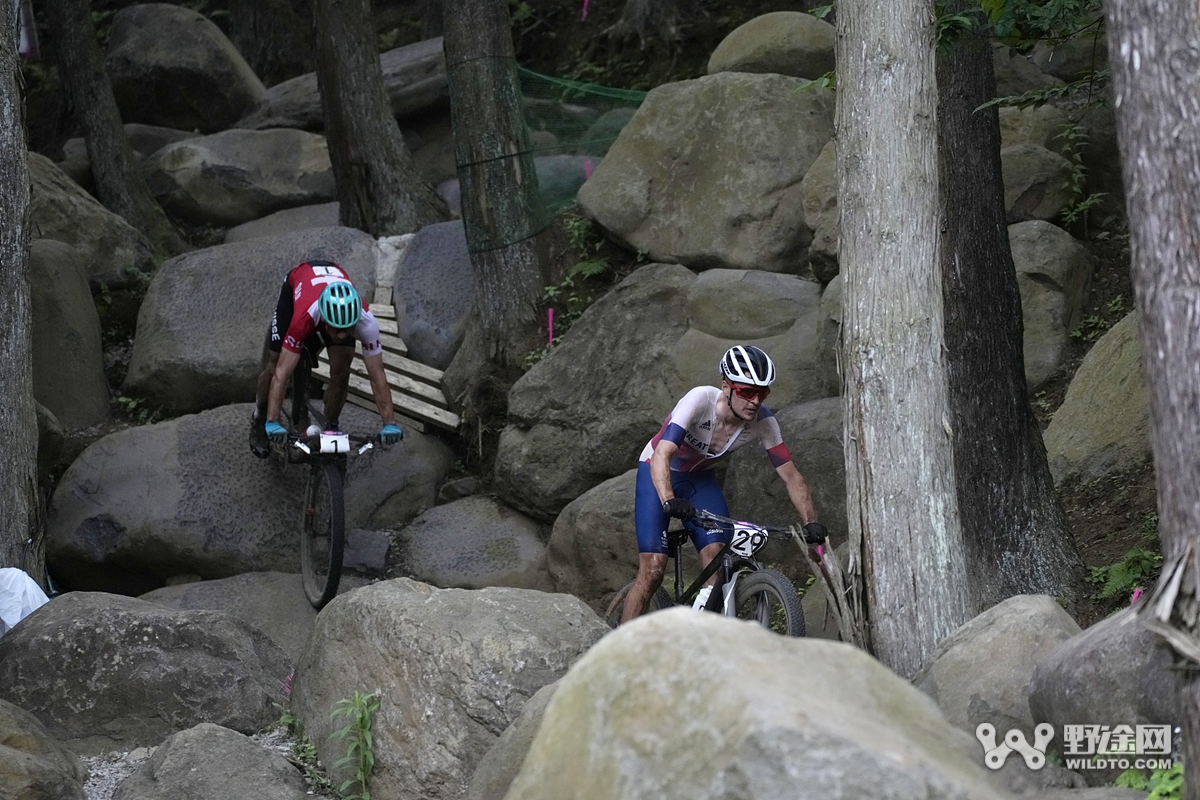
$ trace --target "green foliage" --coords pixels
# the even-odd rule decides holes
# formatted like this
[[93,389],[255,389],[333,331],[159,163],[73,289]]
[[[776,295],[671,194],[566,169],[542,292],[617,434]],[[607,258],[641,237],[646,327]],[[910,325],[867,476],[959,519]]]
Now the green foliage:
[[1092,343],[1096,341],[1116,323],[1125,313],[1125,297],[1118,295],[1108,301],[1102,308],[1100,313],[1091,314],[1083,318],[1079,324],[1069,332],[1072,339],[1088,343]]
[[533,10],[529,3],[522,0],[508,0],[511,24],[514,25],[519,25],[527,21],[533,17]]
[[1101,193],[1086,194],[1087,171],[1083,161],[1083,152],[1090,139],[1086,131],[1081,125],[1074,124],[1068,126],[1056,136],[1054,140],[1061,140],[1065,145],[1062,153],[1071,164],[1072,170],[1063,186],[1071,193],[1067,206],[1061,214],[1065,223],[1072,224],[1080,220],[1086,220],[1088,210],[1097,205],[1105,195]]
[[291,744],[291,761],[303,772],[305,779],[314,790],[322,794],[334,794],[334,786],[320,766],[316,746],[301,733],[297,733],[297,739]]
[[832,12],[834,8],[833,4],[827,4],[810,9],[807,13],[808,13],[819,19],[824,19]]
[[1061,41],[1089,30],[1099,31],[1102,27],[1103,19],[1098,17],[1101,9],[1101,0],[981,0],[981,4],[992,25],[992,33],[1017,49],[1022,50],[1030,49],[1038,40]]
[[1117,777],[1115,783],[1118,787],[1134,789],[1140,791],[1148,791],[1147,800],[1183,800],[1183,763],[1176,763],[1166,770],[1159,769],[1152,772],[1149,778],[1143,775],[1141,771],[1134,769],[1127,770]]
[[[347,754],[336,762],[337,767],[348,765],[353,766],[354,776],[340,784],[339,793],[344,800],[372,800],[368,784],[375,762],[372,730],[374,713],[380,706],[380,701],[375,693],[364,694],[356,691],[352,697],[339,701],[331,716],[334,721],[341,717],[346,718],[346,725],[334,732],[334,737],[347,742]],[[347,791],[353,785],[357,785],[358,791],[352,794]]]
[[1162,561],[1162,555],[1143,548],[1133,548],[1118,562],[1105,566],[1091,568],[1088,581],[1100,587],[1092,598],[1099,600],[1124,596],[1143,584],[1158,571]]
[[816,79],[807,81],[801,84],[795,91],[807,91],[815,88],[836,89],[836,72],[831,70],[825,73]]
[[1096,93],[1097,102],[1101,102],[1097,90],[1106,83],[1109,77],[1109,70],[1098,70],[1076,81],[1043,89],[1029,91],[1019,95],[1012,95],[994,98],[980,105],[976,111],[995,106],[1015,107],[1020,109],[1043,106],[1050,102],[1085,93]]
[[161,407],[151,409],[145,399],[132,397],[125,395],[118,395],[112,400],[130,421],[139,424],[151,424],[162,420]]

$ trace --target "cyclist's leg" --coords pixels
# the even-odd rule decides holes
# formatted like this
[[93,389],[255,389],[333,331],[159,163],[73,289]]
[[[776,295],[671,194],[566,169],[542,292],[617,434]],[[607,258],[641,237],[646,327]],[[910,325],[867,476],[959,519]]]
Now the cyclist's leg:
[[649,464],[641,461],[638,467],[635,498],[635,519],[639,550],[639,564],[637,577],[625,600],[621,623],[623,624],[645,612],[651,598],[661,585],[668,560],[667,551],[666,531],[669,518],[663,511],[651,478]]
[[289,283],[285,278],[272,318],[267,337],[267,359],[263,370],[258,379],[256,387],[256,403],[259,419],[265,419],[269,391],[281,350],[283,337],[290,325],[293,313],[293,294]]
[[[675,489],[677,495],[690,500],[695,508],[723,516],[729,516],[728,507],[714,472],[710,471],[704,471],[689,474],[687,481],[678,482]],[[686,526],[690,532],[692,541],[698,552],[702,568],[706,567],[730,538],[732,532],[724,530],[709,530],[688,522]],[[712,585],[716,578],[714,574],[705,585]]]

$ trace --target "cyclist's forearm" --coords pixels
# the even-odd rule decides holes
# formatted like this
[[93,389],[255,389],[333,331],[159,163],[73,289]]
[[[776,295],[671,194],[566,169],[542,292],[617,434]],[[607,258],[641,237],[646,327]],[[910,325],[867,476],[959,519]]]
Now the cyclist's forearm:
[[372,388],[373,397],[383,425],[395,425],[395,418],[391,392],[383,365],[382,355],[363,358]]
[[653,453],[650,463],[650,473],[652,482],[658,494],[660,501],[664,503],[674,497],[673,485],[670,474],[670,464],[676,448],[668,442],[660,442]]
[[267,421],[278,421],[280,417],[286,390],[299,358],[299,354],[283,349],[280,354],[271,382],[268,394],[267,413],[266,417]]
[[793,463],[789,461],[779,467],[777,471],[784,483],[789,497],[801,520],[802,524],[807,524],[818,520],[817,514],[810,490],[806,480]]

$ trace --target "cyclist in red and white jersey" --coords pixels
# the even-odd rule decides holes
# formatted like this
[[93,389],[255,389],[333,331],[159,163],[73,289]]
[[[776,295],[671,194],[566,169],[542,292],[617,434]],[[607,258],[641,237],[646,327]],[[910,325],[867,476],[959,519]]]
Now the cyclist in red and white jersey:
[[[378,412],[383,423],[379,438],[384,445],[398,442],[403,434],[396,424],[390,391],[384,370],[378,323],[362,300],[346,272],[335,263],[315,260],[302,263],[290,271],[283,284],[269,330],[268,361],[258,380],[250,442],[252,452],[263,459],[269,455],[269,441],[285,441],[288,432],[279,421],[286,390],[301,358],[307,358],[313,367],[321,348],[329,348],[330,381],[323,397],[327,429],[338,430],[338,418],[345,402],[355,341],[362,343],[362,354]],[[300,426],[306,421],[294,420]]]
[[763,403],[775,378],[775,365],[763,350],[747,344],[731,347],[720,361],[721,387],[699,386],[684,395],[643,450],[639,460],[635,500],[635,517],[639,550],[638,576],[625,601],[622,624],[644,613],[650,599],[661,584],[668,559],[666,530],[670,516],[683,520],[698,551],[702,567],[707,565],[729,539],[728,531],[711,531],[689,523],[699,508],[724,516],[730,515],[725,500],[711,468],[728,455],[757,438],[761,442],[803,524],[806,541],[821,541],[828,534],[819,521],[806,480],[793,463],[773,413]]

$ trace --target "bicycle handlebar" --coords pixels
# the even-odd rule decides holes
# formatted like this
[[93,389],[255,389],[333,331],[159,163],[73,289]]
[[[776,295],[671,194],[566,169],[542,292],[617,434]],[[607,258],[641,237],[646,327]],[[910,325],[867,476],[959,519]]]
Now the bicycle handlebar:
[[366,437],[348,433],[344,433],[353,450],[340,453],[323,453],[320,449],[321,434],[315,434],[311,436],[289,436],[287,444],[292,447],[310,456],[359,455],[373,449],[379,440],[379,436]]

